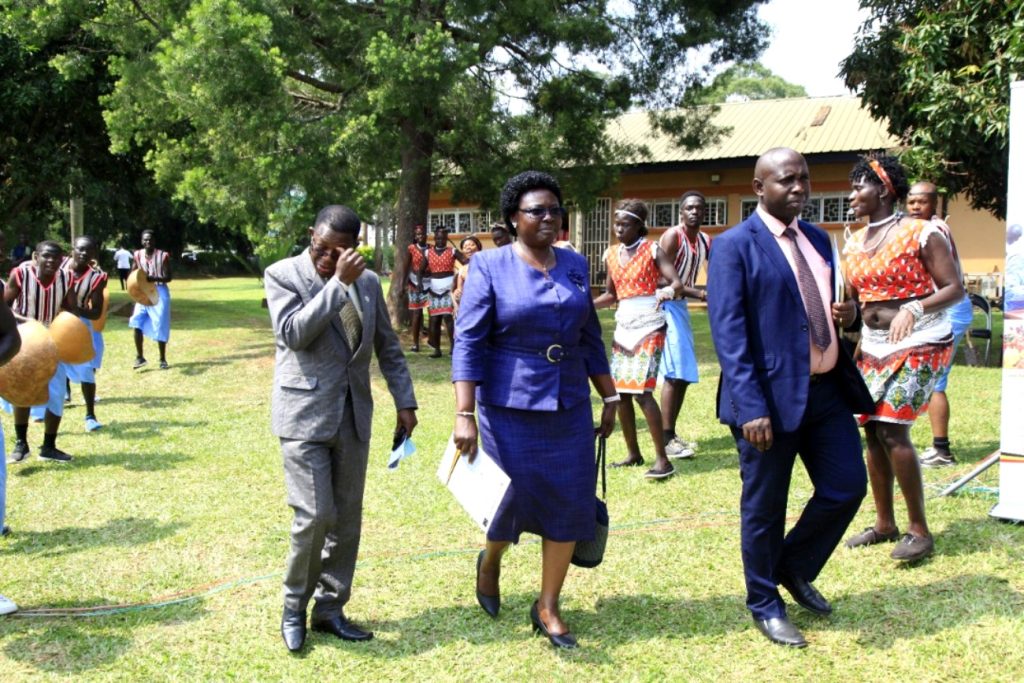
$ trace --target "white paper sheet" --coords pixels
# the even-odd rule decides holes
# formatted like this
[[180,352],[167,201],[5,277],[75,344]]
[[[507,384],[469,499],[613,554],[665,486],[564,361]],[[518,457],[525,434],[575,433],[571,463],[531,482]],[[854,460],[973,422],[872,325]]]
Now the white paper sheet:
[[510,480],[506,473],[501,470],[494,460],[479,447],[474,462],[470,463],[468,457],[460,455],[456,450],[453,434],[439,463],[437,477],[451,492],[464,509],[482,530],[486,532],[510,484]]
[[833,286],[833,302],[844,302],[846,297],[845,288],[845,280],[842,267],[841,255],[835,235],[832,235]]

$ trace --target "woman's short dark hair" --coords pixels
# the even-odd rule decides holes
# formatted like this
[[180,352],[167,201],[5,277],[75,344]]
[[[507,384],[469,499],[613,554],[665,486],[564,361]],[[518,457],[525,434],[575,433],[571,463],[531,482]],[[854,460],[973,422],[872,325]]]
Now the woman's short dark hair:
[[461,250],[467,241],[472,242],[476,245],[478,251],[481,251],[483,249],[481,241],[477,237],[473,235],[468,235],[461,240],[459,244]]
[[506,228],[514,237],[517,233],[510,219],[519,210],[519,201],[524,194],[534,190],[548,190],[556,196],[560,206],[563,202],[560,185],[554,177],[544,172],[530,170],[520,173],[510,178],[506,183],[502,191],[500,200],[501,212]]
[[616,205],[615,212],[624,211],[633,214],[639,218],[641,223],[639,235],[642,237],[648,234],[647,222],[649,210],[646,203],[641,200],[632,198],[628,198],[619,201]]
[[851,183],[863,179],[873,184],[882,186],[886,185],[871,166],[872,161],[877,162],[888,177],[895,191],[895,200],[903,201],[909,193],[910,185],[903,167],[896,157],[883,154],[862,157],[855,165],[848,176]]

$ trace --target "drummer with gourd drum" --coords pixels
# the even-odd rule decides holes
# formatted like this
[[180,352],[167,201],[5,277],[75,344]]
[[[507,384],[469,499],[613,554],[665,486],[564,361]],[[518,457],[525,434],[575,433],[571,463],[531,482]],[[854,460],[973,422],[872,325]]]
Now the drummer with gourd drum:
[[90,432],[100,429],[102,425],[97,419],[95,413],[96,380],[95,373],[100,369],[105,348],[100,321],[105,312],[105,294],[109,276],[97,266],[98,245],[91,236],[81,236],[75,240],[71,257],[65,261],[63,267],[79,308],[90,311],[90,315],[79,317],[90,333],[88,341],[93,351],[93,357],[81,363],[66,366],[69,381],[80,383],[86,408],[85,429]]
[[[135,252],[132,265],[133,271],[129,278],[129,293],[137,301],[128,325],[134,329],[134,338],[137,354],[133,369],[139,369],[147,364],[143,351],[143,336],[157,341],[160,355],[160,369],[165,370],[169,368],[166,358],[166,348],[170,332],[170,295],[167,285],[172,279],[169,253],[155,248],[155,234],[153,230],[147,229],[142,232],[141,239],[142,248]],[[133,290],[133,277],[135,285],[140,281],[156,284],[156,300],[142,300]]]
[[[62,247],[56,242],[46,240],[38,244],[33,258],[20,264],[10,275],[3,297],[19,321],[35,321],[49,327],[63,310],[80,317],[94,319],[101,312],[80,307],[72,290],[67,273],[60,268],[64,254]],[[71,456],[57,448],[56,440],[62,418],[66,383],[66,373],[64,364],[57,364],[47,386],[44,420],[44,440],[39,452],[40,459],[62,462],[73,460]],[[6,392],[0,405],[9,412],[13,412],[16,440],[12,455],[12,462],[23,462],[30,453],[27,437],[28,424],[31,405],[18,405],[27,403]],[[53,351],[41,352],[38,361],[33,354],[28,354],[29,347],[42,349],[48,343],[52,347],[57,344],[54,339],[41,339],[39,344],[28,344],[25,331],[19,330],[23,339],[21,354],[29,356],[29,375],[35,365],[45,375],[51,365]],[[73,325],[80,321],[61,323],[68,331],[61,335],[62,343],[70,339],[80,338]]]

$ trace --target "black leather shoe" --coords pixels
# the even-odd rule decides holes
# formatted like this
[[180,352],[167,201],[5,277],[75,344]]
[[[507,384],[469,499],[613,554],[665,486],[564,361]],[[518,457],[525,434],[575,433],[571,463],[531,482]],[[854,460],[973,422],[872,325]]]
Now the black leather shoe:
[[810,582],[798,577],[784,575],[779,578],[779,582],[791,595],[798,604],[809,611],[819,615],[826,616],[832,613],[832,606]]
[[799,648],[807,647],[807,643],[802,634],[786,617],[781,617],[766,619],[758,619],[754,616],[754,621],[758,629],[771,641],[777,644]]
[[367,641],[373,639],[373,633],[362,629],[357,626],[344,617],[344,615],[337,616],[321,620],[315,619],[310,623],[314,631],[331,634],[343,640],[356,642],[361,641]]
[[283,611],[281,626],[281,634],[287,649],[292,652],[298,652],[303,646],[306,636],[306,616],[305,612],[290,609],[285,607]]
[[530,616],[533,627],[534,633],[542,633],[549,641],[553,647],[565,649],[574,649],[579,646],[573,634],[568,631],[562,634],[551,634],[539,616],[538,604],[535,600],[531,608]]
[[[500,610],[500,595],[494,596],[490,596],[483,593],[477,587],[476,592],[477,600],[482,609],[492,618],[497,618]],[[479,586],[480,571],[483,558],[486,551],[481,551],[478,557],[476,568],[476,576],[477,586]]]

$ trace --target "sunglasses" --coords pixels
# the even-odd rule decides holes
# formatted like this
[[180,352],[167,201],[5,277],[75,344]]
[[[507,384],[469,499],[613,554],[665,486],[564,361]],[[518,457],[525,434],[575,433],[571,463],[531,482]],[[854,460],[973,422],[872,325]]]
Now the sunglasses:
[[534,207],[527,209],[519,208],[519,212],[535,219],[540,219],[550,215],[555,218],[564,218],[567,214],[566,209],[557,205],[556,207]]

